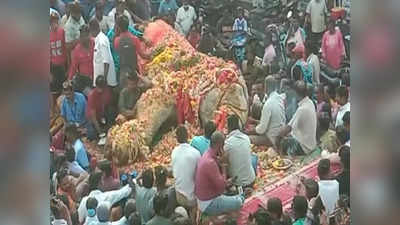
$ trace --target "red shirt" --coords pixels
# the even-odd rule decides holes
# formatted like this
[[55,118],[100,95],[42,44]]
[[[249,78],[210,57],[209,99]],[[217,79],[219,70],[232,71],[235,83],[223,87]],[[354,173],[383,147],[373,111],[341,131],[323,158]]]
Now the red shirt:
[[128,37],[132,39],[133,44],[136,48],[137,60],[138,61],[137,63],[139,71],[140,72],[142,72],[141,63],[143,60],[141,56],[142,54],[143,56],[144,52],[145,49],[142,43],[138,38],[128,31],[122,33],[114,39],[114,49],[119,49],[119,46],[121,37]]
[[200,159],[197,166],[195,180],[195,194],[198,199],[202,201],[207,201],[219,196],[224,193],[226,184],[225,183],[225,177],[222,173],[217,163],[216,157],[215,150],[210,148]]
[[111,101],[112,95],[111,91],[109,87],[105,87],[101,93],[98,88],[95,88],[89,92],[88,97],[88,99],[86,111],[86,117],[89,118],[95,114],[96,114],[96,119],[100,119],[104,117],[105,107],[109,105]]
[[91,79],[93,79],[93,71],[94,67],[93,64],[94,44],[94,40],[95,39],[91,38],[89,46],[89,49],[84,48],[79,42],[73,50],[71,56],[71,64],[68,76],[69,79],[72,79],[74,75],[79,73],[81,75],[87,76]]
[[65,37],[65,33],[63,28],[59,27],[54,31],[50,30],[50,59],[52,64],[65,66],[66,61],[66,48]]

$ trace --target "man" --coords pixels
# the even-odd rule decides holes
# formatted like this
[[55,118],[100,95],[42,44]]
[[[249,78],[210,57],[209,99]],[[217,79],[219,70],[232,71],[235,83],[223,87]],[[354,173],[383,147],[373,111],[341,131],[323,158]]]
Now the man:
[[342,168],[342,171],[336,178],[339,184],[339,193],[340,195],[344,194],[348,196],[350,196],[350,147],[345,145],[339,149],[339,155]]
[[317,55],[318,54],[318,50],[310,43],[312,42],[307,42],[305,47],[306,47],[305,51],[305,55],[307,59],[306,61],[312,68],[312,83],[315,87],[319,86],[320,82],[320,64],[319,59]]
[[110,218],[110,209],[111,207],[109,203],[107,202],[100,202],[96,210],[97,217],[98,219],[98,223],[95,224],[97,225],[111,225]]
[[55,13],[51,13],[50,16],[50,61],[52,65],[63,68],[62,69],[63,73],[65,73],[67,60],[66,44],[65,39],[65,32],[63,28],[59,26],[59,15]]
[[306,197],[302,196],[294,196],[292,206],[292,208],[294,212],[294,221],[293,225],[306,225],[305,222],[306,221],[308,205]]
[[175,13],[178,9],[178,7],[176,3],[176,0],[162,0],[160,3],[158,11],[159,16],[164,16],[172,14],[176,14]]
[[224,150],[228,157],[228,177],[233,178],[233,183],[238,186],[247,187],[251,187],[255,180],[255,170],[252,166],[252,156],[251,151],[250,140],[248,136],[240,131],[239,124],[239,118],[235,115],[230,115],[227,120],[229,133],[225,141]]
[[227,179],[227,157],[223,155],[223,149],[225,138],[221,132],[215,131],[211,137],[210,148],[200,159],[197,166],[195,180],[195,193],[200,211],[209,215],[213,216],[236,211],[240,209],[244,201],[244,196],[242,195],[230,196],[224,195],[225,188],[231,184],[231,179]]
[[244,17],[244,9],[240,7],[239,6],[237,10],[238,14],[238,18],[235,19],[233,26],[233,31],[238,32],[247,32],[248,30],[247,20]]
[[131,15],[127,9],[126,8],[126,1],[124,0],[116,0],[116,7],[112,9],[108,15],[108,16],[110,20],[110,25],[112,29],[116,24],[115,17],[116,13],[118,15],[125,15],[129,22],[129,26],[134,26],[134,23]]
[[335,206],[337,202],[339,199],[339,184],[337,180],[333,179],[332,178],[330,171],[330,160],[328,159],[321,159],[318,164],[318,168],[317,168],[320,181],[318,182],[319,188],[319,194],[323,205],[325,209],[326,215],[330,215],[334,212]]
[[[115,87],[118,85],[115,70],[114,63],[110,48],[110,43],[106,35],[100,30],[100,26],[98,21],[95,19],[90,21],[89,26],[92,37],[95,37],[94,53],[93,57],[94,73],[93,81],[94,79],[94,82],[99,75],[103,75],[107,81],[107,85],[111,87]],[[95,88],[95,81],[93,85]]]
[[68,208],[72,211],[70,212],[75,212],[76,207],[76,203],[78,203],[82,197],[86,194],[88,189],[87,180],[90,179],[90,178],[87,173],[83,173],[77,178],[73,177],[69,172],[69,171],[65,169],[62,169],[57,172],[56,179],[58,185],[57,188],[57,194],[60,195],[65,195],[68,199]]
[[288,225],[292,225],[291,220],[289,216],[283,213],[283,209],[282,202],[279,198],[273,197],[274,198],[269,198],[267,204],[267,210],[270,215],[271,215],[273,223],[274,222],[282,222],[279,224]]
[[78,130],[75,124],[70,124],[66,126],[65,131],[65,132],[67,143],[71,144],[75,152],[75,159],[78,163],[83,169],[88,170],[89,168],[89,162],[86,149],[83,143],[80,139],[79,137],[80,135]]
[[148,21],[151,19],[151,13],[152,13],[150,0],[128,0],[128,8],[135,13],[135,15],[139,17],[141,20]]
[[146,225],[173,225],[172,221],[169,220],[166,215],[166,210],[168,202],[168,198],[167,195],[158,194],[154,197],[153,202],[153,203],[155,214],[155,215],[151,220],[146,223]]
[[88,216],[86,217],[85,224],[83,225],[93,225],[99,223],[97,216],[97,212],[96,211],[98,206],[98,202],[96,198],[91,197],[87,199],[86,204],[86,208],[88,212]]
[[337,127],[343,125],[343,117],[346,112],[350,112],[350,103],[348,100],[349,95],[348,92],[347,88],[345,86],[341,86],[336,89],[336,102],[339,104],[339,108],[337,113],[335,127]]
[[317,43],[319,43],[326,28],[325,22],[326,20],[326,15],[328,12],[325,0],[311,0],[308,5],[306,10],[306,14],[305,23],[311,25],[311,38],[313,42],[314,45],[320,45]]
[[81,93],[75,92],[74,93],[72,85],[70,82],[66,81],[63,85],[63,92],[65,96],[62,101],[61,104],[61,110],[60,108],[62,118],[64,119],[64,124],[74,124],[78,127],[85,127],[87,123],[85,116],[86,107],[87,103],[85,96]]
[[209,149],[211,136],[215,131],[216,130],[216,126],[214,122],[210,120],[210,121],[207,122],[204,127],[204,136],[194,136],[191,142],[191,146],[192,146],[199,151],[202,156],[208,149]]
[[103,173],[101,181],[99,187],[100,190],[104,192],[110,191],[117,190],[120,188],[120,180],[113,177],[112,172],[111,162],[107,160],[106,160],[103,165],[99,166]]
[[197,19],[197,16],[194,8],[188,4],[188,0],[184,0],[182,1],[182,5],[183,6],[178,9],[175,23],[175,29],[184,36],[187,37],[192,26],[194,21]]
[[201,156],[199,152],[194,148],[188,144],[188,133],[186,128],[182,125],[177,128],[176,133],[177,140],[179,144],[173,151],[171,157],[172,169],[175,180],[176,197],[178,204],[186,208],[190,212],[190,216],[194,219],[196,206],[195,189],[195,181],[194,179],[196,171],[197,164]]
[[329,129],[331,122],[331,118],[328,112],[324,112],[320,113],[322,114],[319,119],[319,128],[320,146],[321,150],[326,150],[331,153],[336,152],[338,148],[336,132],[333,130]]
[[319,188],[318,184],[314,179],[310,178],[303,180],[303,184],[305,189],[305,197],[307,198],[308,202],[308,209],[307,216],[306,220],[307,224],[313,225],[316,224],[320,225],[320,204],[319,204],[321,200],[319,196]]
[[76,154],[74,149],[68,149],[66,152],[66,159],[67,159],[66,163],[67,167],[71,174],[72,175],[75,177],[79,177],[81,174],[86,173],[87,173],[79,164],[76,160]]
[[93,86],[93,70],[94,68],[93,63],[94,41],[90,36],[89,28],[87,25],[83,25],[80,30],[80,38],[79,42],[76,46],[72,52],[71,57],[71,62],[70,69],[68,77],[69,80],[75,79],[75,86],[78,87],[77,89],[87,94],[87,89]]
[[90,91],[88,97],[88,101],[86,113],[86,117],[89,122],[87,134],[89,140],[94,140],[98,137],[103,139],[108,128],[114,120],[115,116],[113,110],[111,106],[111,102],[112,94],[110,89],[106,85],[104,76],[99,75],[96,80],[96,88]]
[[[278,137],[277,145],[280,145],[280,150],[289,155],[307,155],[312,152],[315,148],[317,143],[316,140],[317,118],[316,112],[314,104],[311,99],[307,95],[307,90],[305,82],[301,80],[295,82],[295,90],[297,94],[298,98],[298,107],[293,117],[290,121],[281,131]],[[280,140],[284,137],[286,138],[281,142]]]
[[[122,218],[117,221],[113,222],[112,221],[112,225],[129,225],[129,219],[132,214],[137,213],[136,210],[136,200],[134,199],[128,199],[126,203],[125,204],[124,213]],[[140,222],[140,217],[139,216],[139,220]],[[140,223],[139,224],[136,225],[140,225]]]
[[142,180],[142,185],[144,186],[138,185],[140,184],[135,185],[136,193],[135,195],[136,203],[137,210],[141,218],[142,225],[146,224],[154,215],[153,199],[156,194],[156,191],[154,187],[153,189],[154,181],[154,177],[153,170],[151,169],[147,169],[142,173],[140,177],[136,178],[139,180]]
[[80,7],[79,2],[74,2],[69,6],[70,14],[70,15],[64,27],[65,33],[65,40],[67,45],[67,49],[70,51],[74,48],[77,43],[80,36],[80,32],[81,26],[82,26],[86,23],[81,15],[81,11]]
[[260,121],[254,130],[250,131],[249,134],[251,134],[250,138],[252,143],[256,145],[265,145],[271,147],[276,146],[276,139],[280,131],[285,124],[286,120],[285,115],[285,110],[284,99],[278,94],[279,86],[279,81],[272,76],[268,76],[265,80],[265,87],[268,98],[263,106]]
[[68,208],[61,200],[56,198],[52,198],[50,201],[50,206],[51,212],[54,217],[54,220],[50,223],[53,225],[71,225],[72,223],[70,215]]
[[129,120],[129,119],[133,119],[136,111],[136,104],[140,97],[142,93],[143,93],[148,89],[152,87],[152,84],[150,80],[149,80],[145,77],[140,77],[136,75],[136,71],[133,71],[133,74],[129,75],[127,80],[127,84],[125,88],[124,87],[120,93],[118,106],[119,110],[119,114]]
[[[86,207],[86,204],[89,198],[94,198],[98,201],[99,205],[103,203],[107,203],[111,206],[123,199],[128,197],[131,193],[132,189],[129,184],[126,185],[122,188],[118,190],[106,192],[101,192],[98,188],[99,183],[101,179],[101,173],[92,173],[94,174],[90,175],[89,182],[89,193],[87,196],[83,197],[77,210],[78,213],[79,223],[83,223],[87,218],[88,214],[88,211]],[[99,214],[99,212],[96,213]]]
[[95,13],[91,18],[91,20],[96,19],[98,22],[100,26],[101,30],[104,34],[107,34],[108,31],[113,28],[108,15],[104,15],[104,1],[102,0],[98,0],[95,5]]

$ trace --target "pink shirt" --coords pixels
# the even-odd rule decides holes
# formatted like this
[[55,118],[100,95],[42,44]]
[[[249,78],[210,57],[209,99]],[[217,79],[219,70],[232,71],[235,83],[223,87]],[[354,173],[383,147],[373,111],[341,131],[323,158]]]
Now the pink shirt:
[[342,56],[346,55],[345,54],[345,49],[343,41],[343,37],[341,31],[337,28],[336,27],[336,32],[332,35],[329,30],[324,33],[322,40],[322,57],[326,60],[327,64],[333,68],[334,69],[339,69],[341,65],[342,61]]
[[207,201],[219,196],[224,193],[225,188],[226,184],[225,182],[226,180],[219,167],[216,158],[216,154],[214,149],[210,148],[199,160],[196,171],[195,182],[195,194],[197,198],[201,201]]
[[65,33],[63,28],[59,27],[54,31],[50,30],[50,59],[52,64],[65,66],[66,60],[66,48],[65,37]]
[[268,65],[270,65],[273,60],[276,56],[276,53],[274,48],[272,44],[269,45],[269,46],[265,48],[265,51],[262,64],[263,66]]
[[87,76],[91,79],[93,79],[93,72],[94,68],[93,63],[94,43],[94,39],[92,38],[89,45],[89,49],[84,48],[79,42],[74,49],[73,49],[71,57],[71,64],[69,74],[67,78],[72,79],[74,75],[78,73],[81,75]]

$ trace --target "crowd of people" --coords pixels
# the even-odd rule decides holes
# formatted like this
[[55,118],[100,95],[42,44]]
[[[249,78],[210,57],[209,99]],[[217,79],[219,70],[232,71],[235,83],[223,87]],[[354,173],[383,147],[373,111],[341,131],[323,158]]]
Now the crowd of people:
[[[143,36],[144,28],[151,18],[174,19],[173,26],[199,51],[210,54],[218,44],[217,37],[223,36],[226,31],[248,31],[248,23],[242,8],[233,19],[228,12],[223,14],[216,27],[217,35],[213,35],[209,28],[201,29],[198,17],[198,1],[152,0],[104,0],[92,1],[50,0],[50,94],[51,112],[50,125],[51,159],[50,178],[51,182],[50,193],[51,225],[116,225],[153,225],[196,224],[205,217],[215,220],[221,215],[237,218],[246,198],[252,191],[257,175],[257,158],[252,151],[252,145],[263,146],[274,149],[276,155],[293,157],[310,155],[319,150],[322,158],[318,165],[318,180],[301,179],[306,192],[294,197],[291,212],[284,212],[280,198],[270,198],[267,204],[250,217],[248,223],[253,225],[286,224],[294,225],[349,224],[350,205],[348,200],[350,193],[350,81],[348,74],[344,74],[342,84],[337,87],[320,81],[320,65],[322,61],[334,69],[339,69],[345,56],[345,49],[341,32],[335,25],[335,20],[328,17],[328,9],[324,0],[309,0],[304,27],[297,17],[292,18],[285,45],[289,63],[276,74],[272,72],[279,61],[271,35],[267,33],[267,46],[261,63],[257,64],[254,40],[247,42],[245,58],[240,68],[249,90],[249,117],[246,124],[242,124],[237,116],[232,115],[227,118],[227,135],[217,130],[214,121],[205,122],[202,135],[189,140],[188,129],[180,124],[176,129],[177,146],[171,150],[171,168],[162,167],[148,168],[139,174],[120,174],[106,151],[104,160],[97,162],[87,149],[85,139],[100,146],[105,145],[107,130],[117,122],[129,120],[136,117],[136,103],[142,94],[154,84],[142,74],[144,62],[152,58],[148,48],[149,42]],[[340,163],[342,168],[339,174],[331,174],[331,163]],[[227,219],[224,224],[235,224],[235,220]]]

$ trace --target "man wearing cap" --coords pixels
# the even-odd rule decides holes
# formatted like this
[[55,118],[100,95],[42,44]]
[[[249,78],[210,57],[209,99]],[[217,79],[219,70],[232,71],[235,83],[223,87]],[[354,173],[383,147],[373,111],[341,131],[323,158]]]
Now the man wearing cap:
[[176,30],[186,37],[188,34],[193,23],[197,18],[197,17],[196,13],[193,7],[188,4],[188,0],[183,0],[182,2],[183,6],[178,9],[176,18],[175,27]]

